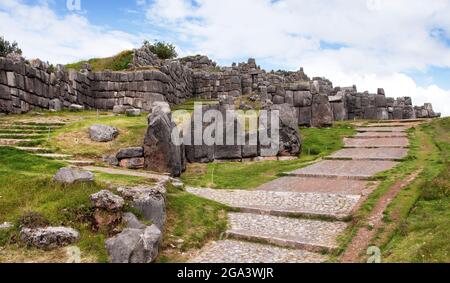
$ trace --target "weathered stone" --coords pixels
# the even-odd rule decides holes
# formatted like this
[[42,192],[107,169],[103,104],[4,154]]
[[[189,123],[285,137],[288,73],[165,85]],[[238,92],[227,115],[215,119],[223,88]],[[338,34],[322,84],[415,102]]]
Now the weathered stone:
[[74,111],[83,111],[85,109],[84,106],[76,104],[72,104],[69,106],[69,110]]
[[123,217],[123,222],[125,223],[127,228],[134,229],[144,229],[146,226],[140,222],[136,216],[132,213],[124,213],[122,219]]
[[310,107],[300,107],[299,110],[299,125],[302,126],[310,127],[311,126],[312,114],[312,107],[308,106]]
[[119,165],[119,161],[116,156],[117,155],[103,155],[102,160],[107,164],[111,166],[117,166]]
[[117,128],[105,125],[94,125],[89,128],[89,131],[91,140],[98,142],[108,142],[113,140],[118,136],[119,132]]
[[293,93],[294,106],[299,107],[304,107],[311,106],[312,104],[312,96],[311,92],[307,91],[297,91]]
[[164,195],[160,190],[152,189],[145,189],[138,193],[133,196],[132,205],[134,208],[141,212],[144,218],[149,221],[156,225],[159,229],[163,230],[165,225],[166,219],[166,201]]
[[20,233],[20,239],[29,245],[36,247],[40,249],[49,250],[54,249],[72,244],[76,242],[79,238],[79,233],[75,230],[70,228],[60,227],[50,227],[46,228],[39,228],[35,229],[23,228]]
[[313,127],[327,127],[332,125],[333,121],[333,112],[331,108],[331,104],[329,103],[328,96],[323,94],[317,94],[313,96],[312,109],[312,118],[311,123]]
[[127,110],[127,109],[131,108],[129,106],[119,105],[115,105],[113,108],[113,113],[116,114],[125,114]]
[[159,251],[159,246],[162,240],[162,233],[154,224],[144,229],[126,229],[121,233],[112,238],[106,240],[105,245],[108,252],[111,263],[151,263],[157,258]]
[[143,157],[139,158],[133,158],[121,159],[119,163],[119,166],[124,168],[131,169],[140,169],[144,168],[144,165],[145,161]]
[[103,190],[98,193],[94,194],[90,196],[90,199],[94,207],[97,208],[104,209],[108,211],[114,212],[122,210],[122,209],[124,205],[124,199],[114,194],[107,190]]
[[49,101],[49,109],[56,112],[60,112],[62,109],[62,101],[61,103],[60,99],[54,99]]
[[389,120],[389,114],[387,109],[385,108],[379,108],[381,107],[377,108],[377,120]]
[[331,104],[333,111],[334,120],[336,121],[340,121],[347,120],[348,118],[347,111],[345,107],[344,103],[340,102],[342,103],[331,103]]
[[69,168],[65,167],[67,168],[61,168],[56,174],[53,178],[53,181],[64,184],[72,184],[78,182],[93,182],[94,180],[94,174],[91,172],[86,171],[82,171],[78,169]]
[[141,115],[141,110],[139,109],[131,108],[133,109],[128,109],[126,110],[126,114],[127,116],[136,117]]
[[129,148],[126,148],[122,149],[118,152],[116,156],[118,160],[124,159],[135,158],[139,158],[144,157],[144,151],[143,147],[133,147]]
[[9,222],[5,222],[2,224],[0,224],[0,231],[3,230],[7,230],[12,228],[13,226],[13,224]]
[[174,141],[172,135],[173,131],[178,131],[175,123],[173,123],[168,115],[164,111],[165,107],[158,106],[154,108],[152,113],[149,117],[149,126],[144,141],[144,149],[145,169],[162,173],[169,173],[175,177],[179,177],[184,170],[181,157],[181,140]]

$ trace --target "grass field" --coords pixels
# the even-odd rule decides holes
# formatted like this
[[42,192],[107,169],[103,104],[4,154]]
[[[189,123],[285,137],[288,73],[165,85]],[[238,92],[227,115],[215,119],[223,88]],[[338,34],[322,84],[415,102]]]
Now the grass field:
[[83,64],[88,63],[90,64],[93,71],[102,71],[107,70],[116,71],[120,71],[128,69],[129,64],[133,63],[133,51],[124,51],[114,56],[106,58],[96,58],[69,64],[65,66],[68,69],[74,69],[80,71]]

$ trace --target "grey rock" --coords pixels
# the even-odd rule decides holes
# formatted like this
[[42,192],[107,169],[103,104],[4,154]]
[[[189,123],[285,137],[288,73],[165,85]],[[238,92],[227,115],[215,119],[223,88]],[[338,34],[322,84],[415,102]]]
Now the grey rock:
[[119,165],[119,161],[116,156],[117,155],[103,155],[102,160],[107,164],[111,166],[117,166]]
[[299,110],[299,125],[302,126],[310,127],[311,126],[312,114],[312,107],[310,106],[308,107],[300,107]]
[[74,111],[82,111],[86,108],[84,106],[76,104],[72,104],[69,106],[69,110]]
[[3,224],[0,224],[0,230],[7,230],[12,228],[13,226],[13,224],[8,222],[4,222]]
[[149,190],[144,190],[133,197],[132,206],[136,209],[141,212],[143,216],[146,220],[150,221],[163,231],[166,220],[166,201],[164,196],[162,192],[158,190],[152,189],[147,189]]
[[139,158],[144,157],[144,151],[143,147],[133,147],[129,148],[120,149],[116,156],[118,160],[124,159],[135,158]]
[[60,99],[52,99],[54,100],[50,100],[49,105],[49,109],[56,112],[60,112],[62,109],[62,101],[61,103]]
[[45,228],[41,228],[35,229],[23,228],[20,233],[20,239],[29,245],[42,249],[49,250],[69,245],[75,243],[79,238],[79,233],[75,230],[71,228],[61,227],[49,227]]
[[328,96],[324,94],[316,94],[313,96],[312,109],[312,118],[311,123],[313,127],[327,127],[332,125],[333,121],[333,112],[331,106],[330,102],[329,104]]
[[128,109],[126,110],[126,114],[127,116],[136,117],[141,115],[141,111],[140,109],[136,109],[132,108],[134,109]]
[[136,216],[132,213],[124,213],[122,218],[127,228],[132,229],[144,229],[146,226],[140,222]]
[[124,168],[131,169],[140,169],[144,168],[144,158],[142,157],[138,158],[133,158],[121,159],[119,163],[119,166]]
[[114,194],[107,190],[103,190],[99,192],[90,196],[90,199],[94,207],[97,208],[103,209],[111,212],[115,212],[119,211],[123,209],[125,203],[123,198]]
[[169,173],[174,177],[178,177],[187,168],[183,168],[183,164],[181,156],[181,141],[172,141],[172,132],[174,131],[178,132],[176,124],[172,122],[170,117],[165,111],[165,107],[160,107],[156,106],[153,110],[152,114],[149,117],[149,126],[144,141],[144,167],[149,170],[162,173]]
[[131,108],[129,106],[119,105],[115,105],[113,108],[113,113],[116,114],[125,114],[127,110],[127,109]]
[[94,125],[89,128],[89,131],[91,140],[98,142],[108,142],[114,140],[119,134],[119,132],[117,128],[105,125]]
[[162,233],[154,224],[144,229],[126,229],[121,233],[105,241],[105,246],[108,252],[111,263],[151,263],[157,258],[159,251],[159,247],[162,240]]
[[57,172],[53,178],[53,181],[63,184],[72,184],[78,182],[93,182],[94,180],[94,174],[91,172],[86,171],[82,171],[78,169],[71,168],[65,167],[67,168],[62,168]]

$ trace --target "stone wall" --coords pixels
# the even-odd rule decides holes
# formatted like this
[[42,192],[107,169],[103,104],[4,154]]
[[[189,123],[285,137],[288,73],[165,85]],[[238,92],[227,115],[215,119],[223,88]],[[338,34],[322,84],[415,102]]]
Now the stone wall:
[[246,62],[237,64],[233,63],[231,67],[220,67],[206,56],[197,55],[174,60],[160,60],[146,47],[134,50],[133,68],[122,72],[92,72],[87,64],[81,71],[67,70],[58,65],[55,70],[38,60],[29,62],[19,59],[0,58],[0,113],[24,113],[34,109],[43,109],[56,110],[76,104],[89,109],[111,110],[117,104],[149,111],[154,101],[165,101],[171,104],[179,104],[190,98],[216,99],[222,97],[250,97],[255,101],[260,101],[262,105],[271,104],[288,104],[294,107],[300,125],[317,127],[328,126],[333,121],[360,119],[371,119],[375,120],[425,118],[439,117],[430,104],[414,108],[410,97],[391,98],[386,97],[383,89],[379,89],[376,94],[365,92],[358,92],[356,86],[348,87],[334,87],[331,81],[319,77],[309,78],[302,69],[295,72],[278,71],[267,72],[259,67],[254,59],[250,59]]

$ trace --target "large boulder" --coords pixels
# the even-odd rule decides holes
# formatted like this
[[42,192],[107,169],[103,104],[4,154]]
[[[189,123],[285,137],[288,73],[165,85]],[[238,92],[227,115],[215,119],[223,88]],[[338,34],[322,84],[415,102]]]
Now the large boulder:
[[94,180],[94,175],[92,172],[84,171],[77,169],[71,168],[65,167],[67,168],[62,168],[54,175],[53,180],[54,181],[63,184],[71,184],[79,182],[93,182]]
[[331,104],[333,111],[334,120],[336,121],[340,121],[347,120],[348,116],[347,111],[343,102],[337,102],[335,103],[331,103]]
[[[274,105],[269,108],[269,119],[266,124],[261,121],[264,126],[259,129],[267,129],[267,132],[271,139],[274,139],[271,135],[271,127],[272,129],[271,121],[273,116],[275,112],[272,111],[278,111],[279,119],[279,145],[278,152],[273,155],[269,154],[274,150],[269,146],[265,146],[261,143],[260,148],[261,156],[298,156],[301,151],[301,141],[300,134],[298,126],[298,119],[296,109],[292,106],[288,104],[281,104],[277,105]],[[260,135],[261,138],[261,132]]]
[[162,240],[162,232],[154,225],[141,229],[132,229],[128,228],[123,230],[124,231],[110,239],[106,240],[105,244],[111,263],[151,263],[157,258],[159,251],[159,247]]
[[304,126],[309,127],[311,126],[312,114],[312,107],[310,106],[306,107],[300,107],[299,110],[299,122],[298,122],[300,126]]
[[61,227],[48,227],[46,228],[36,228],[38,229],[23,228],[20,233],[20,239],[29,245],[36,247],[40,249],[49,250],[54,249],[72,244],[79,239],[79,233],[75,230],[71,228]]
[[[239,143],[238,138],[238,134],[243,132],[243,127],[239,122],[237,118],[236,112],[235,112],[227,107],[219,107],[219,112],[217,112],[221,114],[223,120],[222,123],[216,123],[216,132],[215,143],[214,156],[216,160],[238,159],[242,159],[242,143]],[[217,134],[221,130],[222,135]]]
[[311,123],[313,127],[327,127],[332,125],[333,123],[333,112],[331,106],[330,102],[329,104],[328,96],[324,94],[316,94],[313,96],[312,107],[312,119]]
[[172,133],[178,134],[178,130],[175,123],[171,121],[171,119],[165,111],[163,107],[155,107],[148,119],[149,121],[149,126],[144,141],[144,169],[162,173],[170,173],[172,176],[177,177],[186,169],[183,164],[181,155],[182,153],[181,144],[181,140],[173,140]]
[[91,140],[98,142],[108,142],[113,140],[118,136],[119,132],[117,128],[105,125],[94,125],[89,128],[89,132]]

